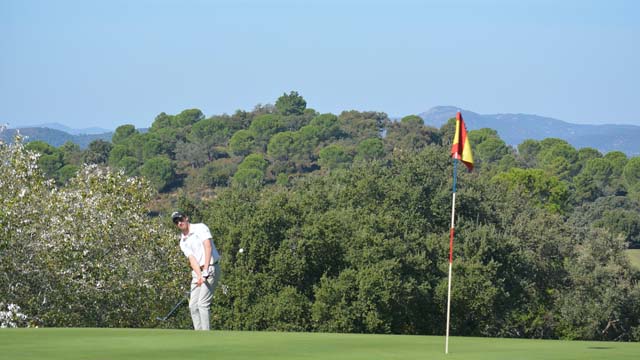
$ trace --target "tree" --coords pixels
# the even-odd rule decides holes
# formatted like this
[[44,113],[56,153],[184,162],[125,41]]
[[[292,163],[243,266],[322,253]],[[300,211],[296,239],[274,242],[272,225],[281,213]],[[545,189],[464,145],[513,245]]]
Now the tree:
[[[501,160],[502,158],[510,153],[509,147],[507,146],[505,142],[496,135],[496,137],[491,137],[484,140],[476,144],[472,145],[474,153],[474,161],[477,153],[477,159],[481,162],[485,164],[490,164],[495,163]],[[474,131],[470,131],[470,138],[474,139],[471,135],[475,132]]]
[[343,134],[340,129],[339,121],[337,116],[333,114],[328,113],[326,114],[322,114],[317,116],[312,119],[309,125],[301,129],[301,132],[304,132],[304,128],[311,127],[317,130],[317,139],[320,141],[324,141],[333,140],[341,138]]
[[145,161],[149,159],[157,157],[163,155],[167,155],[166,148],[166,143],[162,142],[161,140],[156,138],[155,139],[153,135],[145,136],[145,141],[142,150],[142,156]]
[[404,124],[411,127],[419,127],[424,125],[424,120],[420,117],[416,115],[410,115],[403,117],[400,121],[400,123]]
[[580,173],[574,179],[575,192],[574,197],[575,201],[579,203],[586,201],[592,201],[601,196],[611,195],[615,194],[618,190],[611,187],[612,182],[613,168],[611,162],[603,158],[594,157],[586,161]]
[[253,138],[255,139],[255,143],[262,151],[266,151],[267,145],[272,136],[278,133],[286,130],[283,120],[280,116],[271,114],[256,116],[249,127],[249,131],[253,134]]
[[78,166],[82,165],[82,152],[79,145],[70,141],[66,141],[63,145],[59,147],[59,151],[61,152],[64,164],[67,165],[74,165]]
[[633,157],[628,161],[624,167],[623,174],[622,173],[627,189],[631,192],[640,193],[640,157]]
[[141,140],[143,158],[145,159],[160,155],[165,155],[174,160],[176,146],[178,142],[182,142],[186,141],[186,130],[183,128],[163,128],[157,130],[151,131],[142,135]]
[[525,196],[534,203],[551,211],[561,213],[566,211],[569,193],[566,185],[557,178],[546,174],[541,169],[524,169],[512,168],[508,172],[498,174],[491,180],[500,186],[504,186],[506,191],[514,191],[522,196]]
[[125,156],[119,161],[115,167],[123,170],[127,176],[139,176],[138,170],[141,164],[137,158],[130,156]]
[[140,170],[140,174],[151,183],[156,190],[162,191],[168,187],[175,179],[175,172],[173,163],[165,157],[160,156],[159,157],[155,157],[145,161]]
[[91,142],[83,157],[83,161],[88,164],[96,164],[100,165],[107,164],[109,157],[110,152],[113,146],[110,142],[98,139]]
[[128,138],[132,136],[134,134],[138,133],[134,125],[128,124],[126,125],[122,125],[117,128],[116,129],[112,137],[112,141],[113,145],[118,145],[123,143],[126,142]]
[[299,95],[296,91],[291,91],[288,95],[285,93],[280,97],[276,100],[275,107],[279,114],[286,116],[291,115],[301,115],[303,114],[307,104],[303,97]]
[[371,138],[380,137],[381,133],[388,121],[388,117],[385,113],[371,112],[346,111],[341,113],[338,118],[341,130],[356,143],[365,139]]
[[163,112],[158,115],[155,118],[150,129],[151,130],[157,130],[163,128],[171,127],[172,126],[172,122],[173,116],[167,114]]
[[232,136],[229,142],[229,148],[234,155],[240,156],[244,156],[248,155],[252,151],[255,146],[255,136],[253,132],[249,130],[239,130]]
[[381,139],[374,138],[372,139],[368,139],[363,141],[357,146],[355,159],[358,160],[366,160],[366,161],[383,158],[385,155],[384,144]]
[[258,169],[252,168],[246,169],[240,169],[234,174],[232,184],[241,187],[256,187],[261,185],[264,179],[264,172]]
[[339,145],[330,145],[320,150],[319,156],[319,161],[320,165],[324,168],[330,169],[345,168],[349,166],[351,162],[352,158],[344,147]]
[[38,166],[46,177],[51,179],[55,179],[58,171],[64,164],[62,155],[59,150],[43,141],[33,141],[25,145],[26,150],[35,152],[39,154],[38,161]]
[[229,185],[234,173],[237,171],[237,164],[229,159],[218,159],[205,165],[202,170],[196,173],[194,180],[187,180],[187,186],[191,187],[193,185],[201,187],[210,187],[225,186]]
[[575,148],[563,140],[559,139],[548,138],[541,141],[540,143],[541,149],[537,156],[536,160],[537,166],[545,170],[548,174],[556,176],[563,180],[569,180],[579,172],[580,165],[578,162],[578,153]]
[[527,139],[521,143],[518,147],[518,152],[520,157],[523,161],[526,167],[530,168],[536,166],[536,160],[541,147],[539,142],[535,140],[531,139]]
[[639,293],[638,285],[634,281],[625,257],[621,255],[625,247],[621,239],[599,229],[591,229],[583,235],[582,245],[578,249],[574,260],[567,263],[568,279],[570,285],[568,289],[557,294],[557,305],[558,309],[555,315],[557,319],[559,336],[566,339],[583,340],[634,340],[634,335],[631,331],[638,323],[623,315],[628,312],[629,306],[637,306],[639,300],[629,297]]
[[44,155],[49,155],[53,154],[57,152],[56,148],[43,141],[39,140],[37,140],[28,143],[24,146],[26,150],[35,152]]
[[238,167],[239,170],[244,169],[256,169],[260,170],[264,172],[268,166],[268,161],[266,161],[262,155],[258,154],[251,154],[246,157]]
[[109,157],[108,162],[110,166],[116,166],[124,157],[132,155],[129,150],[128,146],[121,144],[117,144],[112,147],[112,148],[109,154]]
[[291,159],[299,150],[297,146],[299,142],[299,133],[295,132],[285,131],[287,132],[282,132],[275,135],[271,138],[268,145],[267,150],[268,155],[279,161],[287,161]]
[[61,184],[65,184],[69,182],[69,180],[76,176],[77,172],[79,171],[80,167],[75,165],[67,164],[60,168],[57,173],[56,178],[58,183]]
[[613,175],[617,177],[621,176],[624,168],[628,160],[627,156],[622,152],[618,151],[613,151],[608,153],[604,157],[605,159],[610,161],[613,167]]
[[478,130],[469,131],[469,137],[474,153],[474,160],[477,159],[481,163],[487,164],[487,165],[496,163],[505,156],[511,152],[505,142],[500,138],[495,130],[487,128],[483,128]]
[[190,142],[200,144],[202,149],[205,150],[208,157],[208,161],[214,160],[216,153],[213,148],[220,146],[225,146],[233,133],[233,129],[229,125],[229,121],[221,117],[212,117],[214,118],[204,119],[194,124],[188,137]]
[[414,115],[404,117],[400,122],[392,122],[387,126],[384,140],[387,145],[388,151],[402,151],[419,152],[430,144],[440,143],[438,132],[435,128],[424,126],[422,118]]
[[592,202],[585,202],[573,210],[569,219],[570,223],[577,229],[581,229],[593,227],[604,229],[613,235],[622,238],[624,242],[633,248],[640,248],[640,202],[627,196],[612,195],[614,196],[603,196],[596,199]]
[[0,144],[0,158],[4,160],[0,170],[0,250],[4,254],[0,258],[0,302],[17,305],[33,325],[56,327],[152,327],[154,315],[162,312],[174,302],[179,292],[157,291],[166,288],[178,288],[176,280],[180,263],[175,244],[175,235],[169,226],[148,217],[147,205],[152,193],[148,184],[140,179],[126,178],[123,174],[93,165],[83,167],[65,186],[53,191],[53,184],[45,181],[37,166],[35,155],[19,142],[11,145]]
[[60,153],[56,151],[54,154],[50,154],[41,155],[38,160],[38,165],[42,170],[45,175],[49,178],[57,178],[57,172],[63,165],[62,157]]
[[580,163],[584,163],[590,159],[601,158],[604,156],[597,149],[589,147],[584,147],[586,148],[580,148],[578,151],[578,160]]
[[181,113],[175,116],[172,122],[173,127],[183,127],[187,126],[192,125],[204,119],[205,117],[201,110],[197,109],[189,109],[181,111]]
[[175,151],[176,161],[183,161],[189,164],[193,168],[198,168],[203,166],[214,158],[213,151],[209,152],[208,148],[205,144],[201,143],[185,142],[182,141],[177,143]]

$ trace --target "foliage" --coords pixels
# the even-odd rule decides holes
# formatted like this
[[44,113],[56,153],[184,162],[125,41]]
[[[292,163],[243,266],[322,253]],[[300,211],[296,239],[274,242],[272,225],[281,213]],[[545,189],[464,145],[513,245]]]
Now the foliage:
[[126,124],[127,125],[122,125],[117,128],[116,129],[114,133],[111,141],[113,145],[117,145],[126,142],[127,139],[138,132],[136,130],[134,125]]
[[567,202],[569,194],[566,185],[558,180],[556,177],[546,175],[543,170],[537,169],[522,169],[514,168],[507,172],[498,174],[494,178],[494,182],[502,186],[505,191],[517,191],[526,196],[533,201],[533,204],[544,207],[553,212],[564,212],[567,207]]
[[28,316],[22,313],[19,305],[13,304],[8,304],[0,303],[0,328],[6,328],[27,327],[29,324],[28,320]]
[[356,151],[355,159],[360,160],[371,160],[380,159],[384,157],[385,153],[384,148],[384,144],[382,140],[377,138],[373,138],[365,140],[358,144]]
[[640,193],[640,157],[634,157],[628,161],[624,167],[623,176],[627,189],[632,192],[636,193]]
[[264,179],[264,172],[259,169],[253,168],[246,168],[244,169],[238,169],[234,175],[232,183],[235,185],[242,187],[253,186],[257,186],[261,185]]
[[558,292],[558,310],[556,314],[558,323],[558,332],[561,338],[575,339],[620,340],[634,340],[634,335],[628,331],[638,325],[638,321],[622,314],[627,314],[635,316],[640,312],[637,307],[639,302],[635,294],[639,293],[626,257],[622,256],[624,248],[623,239],[602,231],[595,230],[587,232],[584,236],[581,244],[577,249],[577,256],[566,264],[570,285],[566,291]]
[[348,167],[351,161],[351,156],[345,147],[338,145],[330,145],[320,150],[319,155],[319,164],[324,168],[331,169],[335,169]]
[[174,165],[168,158],[161,156],[156,157],[146,161],[141,168],[141,175],[150,181],[154,188],[161,191],[169,186],[174,181],[175,175]]
[[255,136],[253,132],[248,130],[239,130],[232,136],[229,142],[229,150],[234,154],[238,156],[245,156],[251,153],[251,152],[255,146]]
[[275,107],[280,114],[285,115],[301,115],[303,114],[307,104],[303,97],[299,95],[296,91],[292,91],[288,94],[284,94],[278,98],[275,104]]
[[[165,215],[176,208],[183,209],[209,225],[222,257],[223,280],[212,305],[214,328],[225,329],[420,334],[442,334],[447,294],[447,262],[451,215],[452,168],[449,152],[456,119],[435,130],[413,114],[392,122],[385,113],[352,111],[319,115],[294,91],[274,105],[257,105],[253,110],[206,117],[197,108],[174,115],[160,113],[147,133],[125,124],[117,129],[112,142],[96,142],[86,151],[69,143],[57,148],[44,143],[0,145],[0,252],[0,302],[19,305],[31,323],[52,326],[152,326],[151,319],[171,306],[188,280],[188,272],[175,242],[175,229]],[[614,151],[603,155],[591,148],[575,149],[562,139],[527,140],[512,150],[491,128],[469,131],[477,165],[472,173],[458,172],[451,330],[457,335],[638,341],[640,337],[640,273],[624,260],[627,248],[640,246],[639,161]],[[187,316],[175,318],[168,326],[190,328]]]
[[90,143],[87,152],[84,153],[83,162],[89,164],[107,164],[109,157],[111,151],[113,146],[110,142],[102,140],[95,140]]
[[121,172],[113,172],[95,165],[84,166],[66,187],[56,189],[50,181],[45,181],[37,166],[37,155],[25,149],[20,141],[10,145],[0,144],[2,163],[0,170],[0,185],[3,210],[0,214],[0,249],[3,255],[0,259],[0,298],[2,302],[19,306],[33,324],[49,326],[117,326],[138,327],[151,325],[152,313],[158,313],[170,305],[176,292],[159,290],[168,286],[177,289],[172,275],[176,266],[177,252],[169,228],[147,217],[146,205],[153,193],[147,182],[138,178],[128,178]]

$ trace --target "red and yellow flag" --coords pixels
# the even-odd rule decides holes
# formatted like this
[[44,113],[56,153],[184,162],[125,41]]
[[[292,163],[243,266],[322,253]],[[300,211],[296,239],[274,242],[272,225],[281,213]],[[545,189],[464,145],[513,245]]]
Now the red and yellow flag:
[[456,128],[452,146],[451,151],[452,157],[461,161],[462,161],[469,171],[472,171],[473,167],[473,158],[471,148],[467,134],[466,126],[465,125],[461,113],[457,111],[456,120]]

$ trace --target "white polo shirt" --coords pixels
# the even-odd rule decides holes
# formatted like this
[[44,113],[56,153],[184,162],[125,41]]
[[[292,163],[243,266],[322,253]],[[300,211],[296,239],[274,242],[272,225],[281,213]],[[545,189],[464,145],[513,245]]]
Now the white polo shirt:
[[[199,223],[195,224],[190,224],[188,235],[180,234],[180,248],[186,257],[193,256],[200,266],[204,266],[205,258],[205,250],[203,242],[208,239],[212,239],[212,237],[209,229],[204,223]],[[211,264],[218,262],[220,256],[213,241],[211,241],[212,248],[211,251]]]

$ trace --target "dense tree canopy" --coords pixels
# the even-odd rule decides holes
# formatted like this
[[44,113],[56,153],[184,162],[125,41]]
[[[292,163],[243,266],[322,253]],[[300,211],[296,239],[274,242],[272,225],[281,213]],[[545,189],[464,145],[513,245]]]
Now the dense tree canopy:
[[[222,257],[223,280],[213,302],[213,327],[223,329],[418,334],[442,334],[447,292],[447,261],[451,206],[452,166],[449,152],[455,126],[454,118],[436,130],[414,114],[393,122],[382,112],[346,110],[340,114],[319,114],[294,90],[276,100],[276,105],[258,105],[252,110],[206,117],[199,109],[188,109],[176,115],[159,113],[149,130],[137,130],[128,124],[118,128],[111,142],[97,141],[84,151],[70,143],[57,148],[41,143],[0,144],[0,230],[0,303],[18,304],[31,323],[48,326],[152,326],[150,318],[169,307],[190,275],[175,243],[176,232],[165,216],[177,207],[209,225]],[[626,261],[626,249],[640,246],[640,159],[617,152],[602,154],[591,148],[576,149],[561,139],[526,140],[515,148],[508,146],[492,128],[468,131],[476,161],[473,173],[459,172],[451,330],[457,335],[640,341],[640,272]],[[166,326],[188,328],[191,322],[183,313]]]

